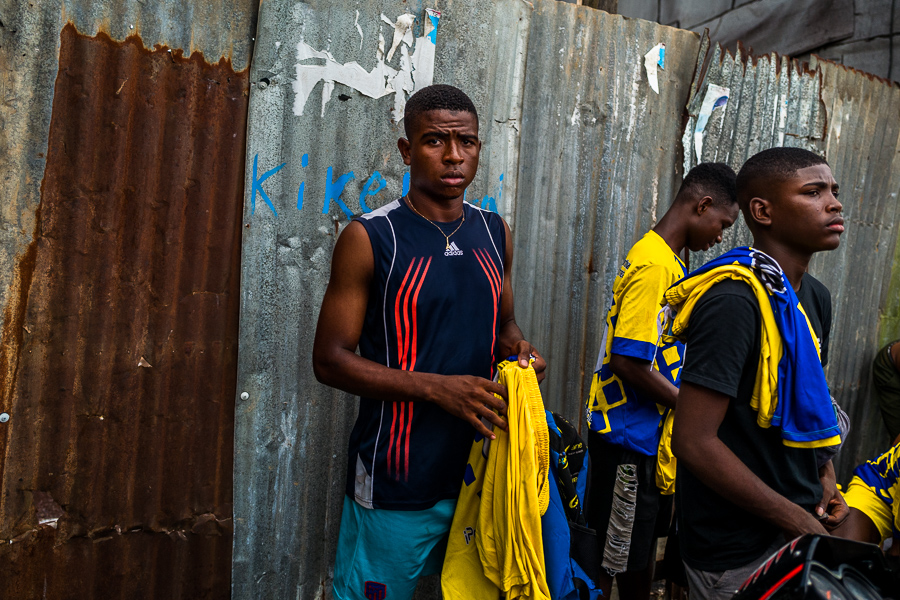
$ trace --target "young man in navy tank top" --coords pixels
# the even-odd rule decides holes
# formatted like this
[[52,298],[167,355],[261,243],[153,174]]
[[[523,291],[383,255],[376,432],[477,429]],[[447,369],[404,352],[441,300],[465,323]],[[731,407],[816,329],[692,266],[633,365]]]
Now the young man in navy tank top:
[[505,408],[506,388],[491,381],[497,359],[515,354],[524,368],[534,354],[536,371],[542,372],[546,364],[515,323],[511,282],[512,244],[509,228],[500,216],[463,202],[464,192],[476,174],[481,146],[476,109],[468,96],[453,86],[435,85],[416,92],[407,103],[404,118],[406,137],[398,140],[399,151],[410,172],[409,194],[348,224],[334,248],[331,276],[323,301],[313,351],[314,370],[320,382],[360,396],[360,412],[350,437],[346,488],[334,577],[334,594],[339,600],[411,598],[419,576],[438,572],[474,433],[495,438],[482,419],[506,431]]

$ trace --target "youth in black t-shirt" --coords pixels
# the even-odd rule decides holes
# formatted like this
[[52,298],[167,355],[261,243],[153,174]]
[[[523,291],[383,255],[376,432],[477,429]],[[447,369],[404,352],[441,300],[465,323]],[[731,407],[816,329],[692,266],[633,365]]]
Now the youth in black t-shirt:
[[[718,431],[718,437],[742,462],[766,484],[789,500],[812,511],[822,496],[814,449],[786,447],[782,442],[780,429],[775,427],[764,429],[757,424],[757,411],[749,406],[760,355],[761,312],[749,284],[734,280],[726,280],[715,285],[700,299],[691,316],[682,380],[722,393],[731,399],[727,411]],[[679,462],[677,477],[676,508],[680,531],[689,530],[692,534],[679,536],[684,562],[693,568],[705,571],[724,571],[742,566],[759,557],[774,541],[781,532],[775,525],[737,506],[710,489]],[[823,367],[827,362],[831,315],[831,300],[829,290],[811,275],[805,274],[797,294],[820,342]]]

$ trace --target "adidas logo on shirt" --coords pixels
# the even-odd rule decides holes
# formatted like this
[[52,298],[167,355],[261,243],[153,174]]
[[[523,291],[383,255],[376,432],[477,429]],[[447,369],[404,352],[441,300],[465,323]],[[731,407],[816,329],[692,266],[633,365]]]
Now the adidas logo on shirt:
[[451,242],[450,247],[446,249],[444,255],[447,256],[459,256],[463,255],[463,250],[459,249],[455,242]]

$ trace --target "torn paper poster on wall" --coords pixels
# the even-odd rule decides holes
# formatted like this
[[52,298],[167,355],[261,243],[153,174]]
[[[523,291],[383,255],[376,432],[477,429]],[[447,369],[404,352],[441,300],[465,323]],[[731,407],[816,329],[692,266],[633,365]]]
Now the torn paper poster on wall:
[[659,95],[658,74],[658,70],[665,68],[665,44],[659,43],[644,55],[644,64],[651,89]]
[[[356,62],[339,63],[328,51],[317,50],[302,40],[297,45],[296,79],[292,85],[295,95],[293,110],[295,115],[302,116],[309,97],[317,85],[322,82],[322,116],[336,84],[345,85],[366,96],[377,99],[390,94],[396,94],[391,118],[398,123],[402,118],[408,96],[432,84],[433,80],[437,30],[441,13],[432,9],[426,9],[422,37],[414,38],[413,33],[416,17],[410,14],[399,15],[395,23],[382,14],[380,19],[393,29],[391,46],[385,58],[385,38],[380,32],[376,52],[376,63],[371,71],[366,71]],[[398,51],[400,55],[399,70],[387,65]],[[356,27],[362,39],[362,31],[357,18]],[[304,62],[316,60],[319,64]]]
[[696,126],[694,129],[694,144],[698,162],[702,160],[702,154],[704,133],[710,118],[715,109],[726,106],[730,93],[729,88],[719,86],[714,84],[710,84],[707,90],[698,115]]

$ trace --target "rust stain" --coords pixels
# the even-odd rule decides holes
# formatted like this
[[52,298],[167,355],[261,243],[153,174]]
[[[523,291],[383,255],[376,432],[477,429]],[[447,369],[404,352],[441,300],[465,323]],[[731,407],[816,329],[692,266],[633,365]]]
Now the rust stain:
[[[227,58],[210,65],[201,56],[163,47],[148,49],[137,35],[118,43],[104,33],[91,37],[79,34],[70,23],[62,31],[45,172],[33,242],[20,259],[4,320],[0,353],[0,406],[12,418],[0,431],[0,540],[22,538],[22,544],[0,544],[0,560],[31,555],[17,564],[16,581],[24,599],[37,589],[61,590],[72,581],[90,579],[99,597],[227,597],[230,578],[234,405],[236,376],[242,199],[249,72],[235,72]],[[122,577],[104,577],[112,559],[127,563]],[[56,530],[37,524],[60,513]]]
[[[4,313],[2,333],[2,347],[0,347],[0,411],[14,414],[11,395],[14,388],[19,355],[26,327],[24,322],[25,310],[35,268],[37,230],[34,237],[19,260],[11,285],[8,303]],[[7,445],[9,431],[17,422],[8,423],[0,429],[0,457],[4,457],[0,464],[0,482],[3,482],[4,468],[7,461]],[[36,212],[36,230],[40,221],[40,206]]]
[[230,537],[197,535],[186,528],[170,532],[124,531],[97,538],[74,538],[64,545],[56,544],[53,529],[42,527],[13,544],[4,544],[3,598],[41,598],[64,599],[97,598],[166,599],[173,598],[223,600],[230,598],[230,572],[221,570],[213,560],[230,552]]

